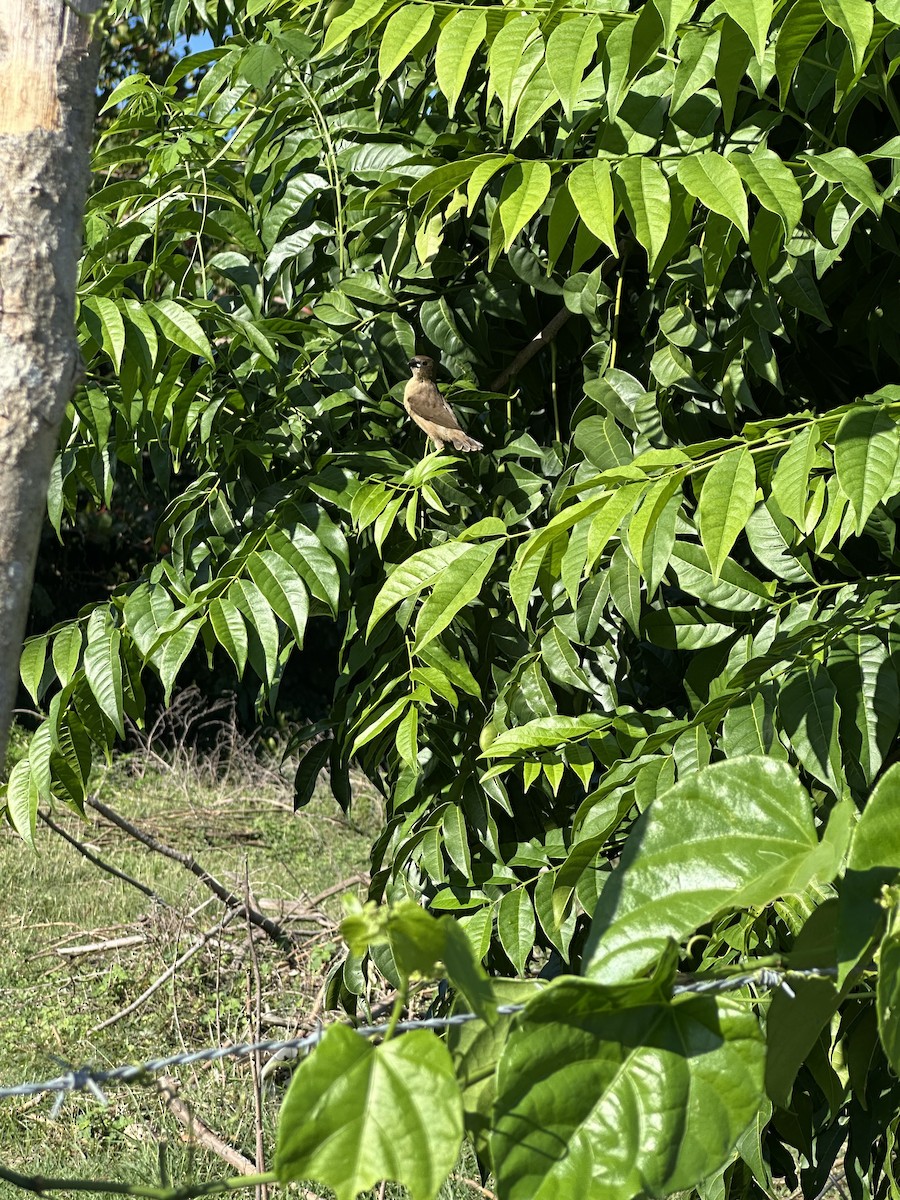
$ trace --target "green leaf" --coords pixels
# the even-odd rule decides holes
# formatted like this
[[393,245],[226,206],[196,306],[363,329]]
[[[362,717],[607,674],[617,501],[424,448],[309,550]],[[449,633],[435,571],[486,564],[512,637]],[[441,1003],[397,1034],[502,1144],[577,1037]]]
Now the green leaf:
[[321,53],[323,56],[344,42],[354,32],[379,15],[385,4],[385,0],[356,0],[349,9],[334,18],[328,27]]
[[142,656],[146,657],[157,640],[160,630],[167,626],[175,611],[173,600],[166,589],[161,586],[141,583],[131,592],[126,600],[123,613],[125,626]]
[[676,474],[669,478],[662,478],[650,488],[637,512],[631,519],[628,529],[628,542],[633,558],[647,582],[648,599],[653,596],[669,563],[675,540],[676,523],[682,502],[681,490],[683,479],[682,474]]
[[382,83],[409,55],[430,30],[435,13],[431,5],[415,4],[407,4],[395,11],[389,20],[382,36],[378,60],[379,78]]
[[746,533],[751,549],[760,562],[777,577],[791,583],[816,583],[807,555],[794,549],[797,531],[780,511],[773,496],[766,503],[758,505],[747,522]]
[[269,88],[270,80],[284,67],[284,61],[278,49],[270,43],[259,43],[246,48],[240,59],[240,74],[253,87],[262,92]]
[[571,19],[561,21],[549,36],[545,56],[546,68],[562,104],[567,119],[571,120],[578,100],[585,71],[594,58],[599,34],[602,29],[602,21],[596,16],[576,16]]
[[883,199],[877,190],[869,167],[849,147],[841,146],[824,154],[804,154],[800,156],[801,161],[806,162],[818,176],[828,181],[843,186],[847,193],[873,212],[876,216],[880,216],[883,205]]
[[712,150],[698,154],[690,155],[678,161],[677,176],[679,181],[689,194],[695,197],[707,208],[727,218],[740,230],[745,240],[749,242],[749,222],[747,202],[740,174],[732,162]]
[[894,764],[883,775],[869,797],[853,833],[845,876],[841,890],[837,940],[837,956],[841,986],[849,971],[866,955],[868,946],[885,916],[885,910],[882,903],[884,886],[894,882],[900,874],[900,824],[897,820],[897,813],[900,808],[900,764]]
[[192,649],[202,625],[199,619],[188,621],[166,637],[162,644],[152,659],[157,669],[164,688],[166,705],[170,702],[174,683],[178,673]]
[[552,106],[556,100],[556,93],[545,64],[542,63],[524,89],[520,98],[516,111],[514,135],[511,142],[512,149],[516,147],[537,124],[541,118]]
[[359,1193],[375,1187],[383,1179],[394,1180],[408,1189],[412,1200],[433,1200],[456,1163],[463,1135],[462,1105],[450,1055],[445,1045],[430,1031],[418,1030],[376,1046],[342,1024],[327,1029],[317,1048],[297,1067],[279,1116],[275,1168],[280,1183],[309,1178],[334,1190],[338,1200],[354,1200]]
[[900,682],[889,657],[887,646],[880,636],[848,630],[846,636],[830,648],[827,661],[828,673],[835,685],[840,713],[839,739],[848,783],[859,792],[867,790],[875,780],[889,752],[900,723]]
[[894,906],[890,915],[888,931],[882,941],[878,958],[878,973],[876,989],[876,1004],[879,1038],[894,1073],[900,1072],[900,922],[897,918],[898,891],[893,889],[891,895]]
[[669,50],[675,42],[678,24],[691,20],[696,4],[696,0],[653,0],[654,6],[662,19],[664,28],[662,45],[664,49]]
[[385,706],[373,705],[363,711],[361,716],[352,727],[351,731],[354,735],[350,747],[349,756],[353,757],[366,745],[370,743],[401,718],[410,702],[410,697],[406,695]]
[[669,184],[658,163],[647,157],[630,157],[618,162],[616,169],[616,175],[624,190],[623,203],[628,220],[637,239],[646,251],[651,268],[663,248],[668,230],[671,212]]
[[529,15],[520,15],[508,20],[499,31],[491,44],[488,56],[488,64],[490,88],[497,94],[503,110],[504,136],[507,132],[524,89],[544,57],[544,45],[536,17]]
[[778,31],[775,50],[776,75],[779,82],[781,104],[784,108],[794,74],[809,45],[825,22],[820,0],[797,0],[787,14]]
[[534,947],[536,930],[534,910],[531,898],[524,887],[517,887],[503,896],[499,904],[497,922],[498,935],[504,950],[520,976],[524,975],[528,958]]
[[761,64],[765,56],[767,38],[773,15],[773,0],[721,0],[721,7],[747,35],[757,59]]
[[788,765],[756,756],[715,763],[682,781],[654,800],[632,829],[616,872],[601,894],[585,948],[583,973],[604,983],[622,983],[651,964],[663,952],[669,938],[681,941],[724,909],[766,905],[779,896],[802,892],[815,872],[817,842],[810,798]]
[[174,345],[191,353],[196,354],[212,362],[213,358],[212,348],[198,321],[188,309],[171,299],[148,302],[145,306],[165,338]]
[[498,1179],[497,1192],[507,1200],[572,1200],[601,1196],[606,1200],[628,1200],[637,1195],[664,1196],[688,1191],[730,1159],[738,1139],[763,1103],[764,1044],[756,1017],[741,1000],[683,997],[670,1004],[638,993],[630,1003],[627,989],[611,990],[568,978],[546,989],[539,1002],[532,1002],[509,1037],[499,1064],[491,1152]]
[[671,104],[672,112],[676,111],[706,85],[714,75],[720,47],[720,33],[718,29],[689,29],[679,41],[678,52],[679,61],[673,85]]
[[[95,340],[101,345],[118,372],[121,368],[126,341],[124,320],[119,307],[113,299],[101,296],[88,296],[82,302],[82,314]],[[96,326],[90,319],[89,313],[97,318]]]
[[453,115],[474,55],[484,41],[486,33],[486,15],[483,9],[461,9],[455,13],[443,27],[437,43],[435,59],[435,72],[439,88],[447,99],[449,115]]
[[801,764],[815,777],[838,795],[842,776],[838,738],[838,728],[840,715],[835,687],[825,667],[819,663],[794,671],[780,692],[778,703],[780,722]]
[[676,606],[669,606],[662,610],[654,610],[644,613],[641,624],[641,632],[652,644],[672,649],[696,650],[714,646],[735,634],[735,628],[718,620],[702,608],[687,608]]
[[327,543],[320,526],[318,533],[300,524],[286,532],[278,528],[270,528],[266,533],[266,539],[270,546],[304,582],[312,595],[327,605],[336,616],[338,611],[341,593],[341,580],[335,557],[341,553],[340,543]]
[[406,713],[397,728],[395,736],[397,751],[403,761],[415,769],[417,767],[419,751],[418,734],[418,710],[413,704]]
[[388,578],[376,596],[366,630],[367,639],[378,623],[389,611],[404,600],[415,595],[435,581],[445,569],[470,550],[471,546],[465,543],[451,542],[416,552],[399,565]]
[[36,816],[40,798],[38,787],[28,757],[21,759],[13,766],[6,784],[5,797],[6,805],[13,828],[32,850],[36,849],[34,839],[36,827]]
[[803,205],[802,192],[791,171],[774,152],[765,147],[758,147],[753,154],[733,154],[729,160],[735,167],[746,185],[762,206],[779,217],[784,227],[785,239],[790,238],[801,218]]
[[40,702],[40,685],[44,671],[47,649],[49,640],[47,634],[27,639],[24,644],[20,660],[20,676],[25,687],[36,704]]
[[762,582],[729,558],[724,561],[716,579],[704,547],[685,541],[677,541],[673,548],[671,560],[680,587],[706,603],[725,610],[747,612],[761,608],[771,601],[775,589],[774,584]]
[[866,52],[873,32],[874,12],[872,5],[866,0],[820,0],[823,11],[828,21],[842,31],[850,44],[854,70],[858,74],[862,71]]
[[714,580],[718,580],[723,565],[738,536],[744,528],[755,506],[756,482],[755,466],[752,456],[746,446],[728,452],[717,459],[704,480],[698,502],[697,519],[701,540],[709,558]]
[[312,744],[299,761],[294,782],[294,807],[295,811],[305,807],[313,797],[320,772],[328,763],[334,744],[332,738],[325,738]]
[[559,746],[571,740],[597,731],[609,725],[611,718],[595,714],[587,714],[581,717],[553,716],[537,718],[517,727],[501,732],[483,752],[481,757],[500,757],[531,750]]
[[63,627],[54,637],[52,649],[52,661],[58,677],[63,687],[67,685],[77,669],[80,659],[82,644],[82,635],[80,627],[77,622],[71,622]]
[[244,569],[259,589],[273,611],[290,629],[298,646],[302,646],[309,610],[309,599],[307,590],[302,580],[285,559],[271,549],[251,553],[246,560]]
[[726,16],[722,24],[720,45],[716,68],[715,79],[726,129],[731,129],[738,94],[753,53],[753,49],[744,32],[730,17]]
[[794,436],[788,449],[780,458],[772,481],[772,492],[781,510],[801,531],[805,532],[809,480],[810,472],[815,461],[819,442],[819,431],[815,425],[803,429]]
[[742,702],[730,706],[723,720],[720,741],[726,757],[730,759],[745,755],[759,754],[786,762],[788,756],[787,751],[779,740],[776,731],[775,704],[772,695],[772,687],[759,690]]
[[239,679],[243,676],[247,661],[248,643],[246,625],[237,607],[225,597],[213,600],[209,607],[209,621],[215,637],[234,663]]
[[436,580],[433,591],[422,606],[416,622],[413,652],[417,653],[448,627],[456,615],[479,595],[485,580],[492,567],[501,543],[494,541],[472,546],[461,556],[453,561]]
[[[791,977],[791,996],[778,988],[771,1000],[766,1021],[767,1045],[766,1090],[773,1102],[784,1108],[791,1107],[791,1094],[798,1071],[811,1052],[822,1031],[837,1010],[840,996],[832,978]],[[812,913],[795,939],[790,956],[791,968],[799,971],[833,964],[835,953],[836,901],[830,899]]]
[[835,470],[841,488],[848,498],[856,518],[855,530],[858,537],[861,533],[868,518],[879,502],[887,496],[900,455],[900,432],[895,421],[880,408],[861,406],[850,409],[842,419],[835,436],[834,445]]
[[507,252],[517,235],[538,211],[549,193],[551,181],[551,171],[546,163],[539,161],[527,161],[513,165],[505,175],[498,208],[500,220],[504,235],[503,248]]
[[613,554],[610,565],[608,575],[610,598],[614,607],[625,620],[629,627],[637,636],[640,632],[640,621],[642,609],[641,596],[641,570],[627,553],[624,545],[620,545]]
[[478,163],[472,172],[469,178],[466,191],[467,203],[467,212],[471,215],[480,196],[485,186],[496,173],[501,168],[516,161],[512,155],[492,156]]
[[[124,737],[124,703],[121,652],[121,632],[114,627],[101,621],[91,621],[88,626],[88,643],[84,653],[84,666],[87,682],[100,708],[112,723],[120,737]],[[97,609],[95,615],[102,611]]]
[[595,158],[577,165],[567,178],[567,187],[578,212],[588,229],[618,256],[615,232],[615,205],[609,163],[605,160]]
[[453,863],[466,879],[471,878],[472,866],[469,845],[469,837],[464,814],[460,806],[450,803],[444,813],[442,823],[443,843],[447,853]]
[[259,646],[263,653],[263,663],[255,660],[252,645],[248,651],[251,664],[260,676],[270,683],[274,680],[278,657],[279,641],[278,629],[271,606],[253,579],[234,579],[228,589],[227,598],[240,609],[250,629],[256,634]]

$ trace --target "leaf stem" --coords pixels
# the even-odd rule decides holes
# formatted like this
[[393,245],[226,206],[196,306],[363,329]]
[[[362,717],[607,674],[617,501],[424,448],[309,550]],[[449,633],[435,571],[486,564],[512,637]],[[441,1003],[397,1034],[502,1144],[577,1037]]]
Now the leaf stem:
[[409,992],[409,981],[407,977],[402,982],[395,999],[384,1037],[385,1042],[389,1041],[394,1035],[398,1022],[407,1003]]

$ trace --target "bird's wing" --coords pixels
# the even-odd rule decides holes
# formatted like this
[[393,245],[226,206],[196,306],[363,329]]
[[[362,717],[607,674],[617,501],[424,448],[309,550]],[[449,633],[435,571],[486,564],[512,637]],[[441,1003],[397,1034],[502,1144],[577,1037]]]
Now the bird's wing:
[[430,383],[421,383],[413,380],[408,383],[404,395],[405,406],[412,416],[446,428],[462,429],[452,409],[436,387]]

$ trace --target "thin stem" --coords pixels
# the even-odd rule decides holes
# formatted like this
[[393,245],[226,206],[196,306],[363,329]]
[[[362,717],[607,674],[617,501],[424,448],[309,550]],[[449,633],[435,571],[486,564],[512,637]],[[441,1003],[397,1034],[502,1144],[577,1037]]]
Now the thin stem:
[[272,1172],[251,1176],[234,1177],[224,1180],[171,1187],[155,1187],[139,1184],[108,1180],[27,1176],[0,1164],[0,1179],[40,1196],[59,1191],[74,1191],[122,1195],[142,1198],[146,1200],[193,1200],[198,1197],[226,1194],[245,1188],[278,1182],[276,1174]]
[[398,1022],[407,1003],[409,992],[409,979],[404,979],[397,993],[384,1037],[385,1042],[389,1041],[394,1035]]

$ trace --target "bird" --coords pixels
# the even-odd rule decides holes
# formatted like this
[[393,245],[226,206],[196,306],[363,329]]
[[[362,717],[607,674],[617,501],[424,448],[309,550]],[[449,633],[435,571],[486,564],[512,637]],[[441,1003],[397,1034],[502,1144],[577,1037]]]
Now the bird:
[[403,402],[406,412],[436,445],[439,451],[446,443],[450,443],[456,450],[468,452],[483,450],[483,444],[467,435],[460,425],[452,409],[443,396],[434,380],[436,366],[433,359],[424,355],[416,355],[409,360],[408,364],[413,376],[406,384]]

